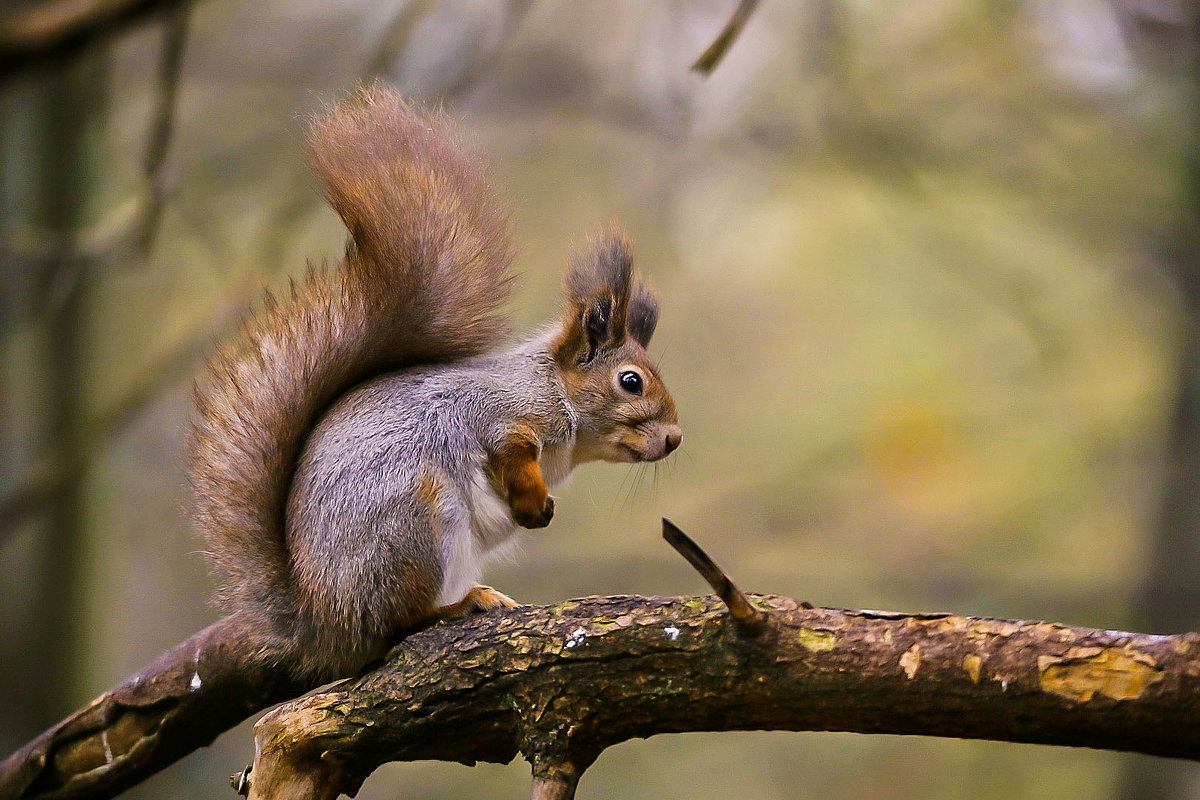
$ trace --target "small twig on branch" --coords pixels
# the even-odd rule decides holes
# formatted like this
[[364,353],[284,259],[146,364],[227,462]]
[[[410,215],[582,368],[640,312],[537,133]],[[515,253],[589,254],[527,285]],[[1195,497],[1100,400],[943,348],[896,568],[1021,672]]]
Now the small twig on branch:
[[751,604],[745,594],[740,591],[724,571],[685,533],[667,519],[662,518],[662,537],[693,566],[709,584],[728,609],[736,627],[742,635],[755,636],[765,628],[766,614]]

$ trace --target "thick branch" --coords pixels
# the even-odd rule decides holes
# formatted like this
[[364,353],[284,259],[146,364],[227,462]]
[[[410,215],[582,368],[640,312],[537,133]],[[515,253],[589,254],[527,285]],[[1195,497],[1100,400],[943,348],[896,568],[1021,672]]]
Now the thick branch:
[[256,711],[312,688],[263,667],[253,653],[242,650],[247,638],[236,617],[226,617],[179,644],[118,687],[103,694],[0,763],[0,799],[9,800],[20,798],[110,798],[214,739],[219,734]]
[[608,745],[665,732],[765,729],[934,735],[1115,749],[1200,760],[1200,635],[1158,636],[995,619],[805,608],[785,596],[750,596],[766,614],[765,631],[751,639],[738,635],[726,608],[714,598],[594,598],[492,613],[414,634],[397,647],[380,669],[329,690],[287,703],[259,720],[250,797],[320,797],[354,791],[370,772],[386,761],[429,759],[506,762],[521,752],[535,765],[535,790],[552,797],[564,766],[572,782]]

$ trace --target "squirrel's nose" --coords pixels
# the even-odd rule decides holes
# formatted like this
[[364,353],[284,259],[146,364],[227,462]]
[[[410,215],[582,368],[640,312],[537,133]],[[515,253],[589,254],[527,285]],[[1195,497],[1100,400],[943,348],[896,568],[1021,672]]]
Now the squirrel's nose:
[[678,448],[682,439],[682,432],[680,426],[671,426],[666,432],[664,445],[665,453],[669,454]]

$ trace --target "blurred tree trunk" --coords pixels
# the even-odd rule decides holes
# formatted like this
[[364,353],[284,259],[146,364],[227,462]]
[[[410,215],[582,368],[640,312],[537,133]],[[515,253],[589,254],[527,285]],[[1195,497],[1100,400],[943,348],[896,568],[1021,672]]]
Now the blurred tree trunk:
[[106,100],[107,53],[94,47],[74,58],[20,77],[5,86],[2,155],[5,204],[2,224],[10,289],[24,295],[9,299],[7,335],[19,328],[34,332],[26,362],[33,366],[20,372],[13,391],[35,398],[28,425],[40,431],[32,443],[52,472],[66,471],[60,492],[35,524],[34,535],[24,553],[28,566],[18,618],[6,620],[14,657],[0,671],[6,687],[2,728],[18,738],[67,712],[78,700],[72,692],[80,659],[81,615],[85,606],[81,591],[86,565],[84,474],[67,466],[79,463],[87,394],[84,364],[88,317],[88,287],[96,265],[83,243],[100,207],[107,168],[102,145]]
[[[1179,354],[1177,391],[1169,429],[1163,491],[1158,521],[1150,549],[1150,564],[1139,598],[1139,628],[1160,634],[1200,630],[1200,126],[1200,61],[1195,50],[1200,39],[1200,22],[1195,5],[1182,1],[1121,3],[1127,37],[1144,63],[1179,74],[1186,103],[1185,116],[1194,120],[1184,156],[1183,194],[1178,214],[1162,233],[1164,246],[1153,258],[1172,276],[1182,299],[1184,317]],[[1118,795],[1127,800],[1160,800],[1164,798],[1200,798],[1200,770],[1193,764],[1142,758],[1132,761],[1124,776]]]

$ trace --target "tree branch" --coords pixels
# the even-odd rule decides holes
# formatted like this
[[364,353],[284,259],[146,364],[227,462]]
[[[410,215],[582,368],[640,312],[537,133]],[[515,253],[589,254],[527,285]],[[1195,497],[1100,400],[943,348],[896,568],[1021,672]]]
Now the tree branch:
[[790,598],[759,594],[752,604],[765,614],[765,629],[752,639],[739,634],[723,604],[713,598],[592,597],[547,607],[523,607],[421,631],[397,646],[380,669],[322,692],[287,703],[259,720],[255,730],[257,756],[250,777],[250,798],[334,797],[338,792],[352,793],[384,761],[431,760],[507,762],[519,752],[534,764],[534,797],[572,797],[575,780],[605,748],[621,741],[666,732],[766,729],[913,734],[1106,748],[1200,760],[1200,635],[1157,636],[1071,627],[1053,623],[923,614],[806,609]]
[[92,40],[143,18],[159,9],[172,5],[180,0],[28,0],[20,3],[9,3],[0,13],[0,75],[22,67],[37,59],[69,54]]
[[[717,597],[606,597],[500,610],[412,633],[375,670],[279,707],[257,722],[255,764],[238,778],[239,793],[276,800],[309,800],[355,793],[369,773],[386,761],[436,759],[466,763],[507,762],[520,752],[533,766],[533,800],[572,800],[579,777],[605,748],[628,739],[669,732],[745,730],[827,730],[940,736],[1093,747],[1200,760],[1200,633],[1163,636],[954,615],[818,609],[784,596],[742,594],[718,566],[679,530],[664,522],[664,534],[721,593]],[[247,650],[248,632],[232,615],[173,648],[136,676],[51,729],[0,765],[0,798],[109,798],[212,739],[252,711],[312,688],[280,675]]]
[[135,676],[89,703],[0,763],[0,799],[35,798],[105,798],[115,796],[215,738],[253,712],[313,688],[260,666],[262,662],[244,648],[245,629],[235,615],[218,621],[163,654]]
[[716,38],[691,67],[692,70],[706,77],[710,75],[725,56],[729,49],[740,35],[742,30],[757,6],[760,0],[740,0],[739,4],[731,18]]

